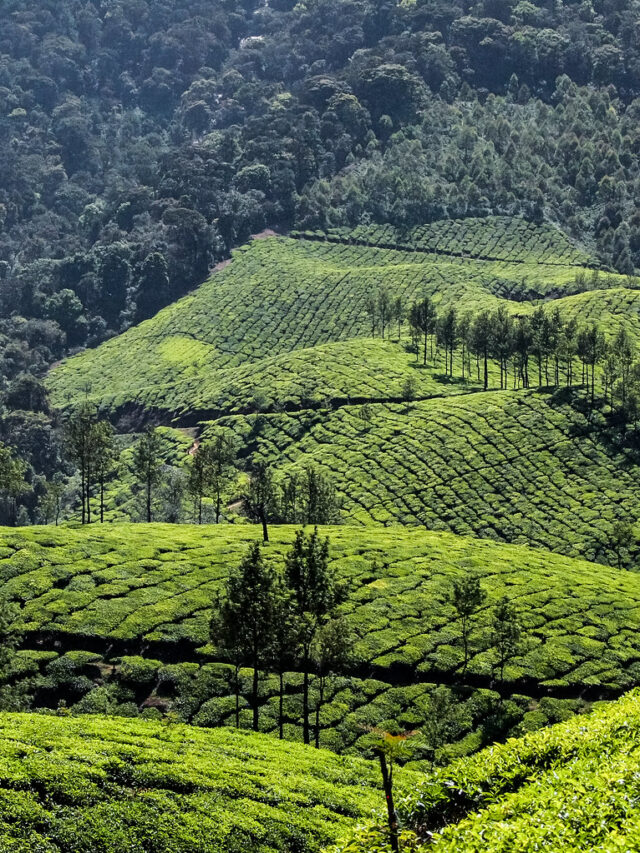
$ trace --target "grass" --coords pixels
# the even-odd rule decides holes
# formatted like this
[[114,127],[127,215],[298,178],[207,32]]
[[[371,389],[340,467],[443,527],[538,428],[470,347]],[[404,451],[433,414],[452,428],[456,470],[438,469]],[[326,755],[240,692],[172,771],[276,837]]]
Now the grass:
[[[610,543],[611,526],[616,520],[635,521],[640,493],[640,467],[634,446],[622,444],[563,396],[531,391],[493,391],[400,404],[370,404],[365,421],[360,406],[345,406],[333,411],[306,411],[223,418],[217,422],[233,430],[246,453],[259,452],[284,472],[313,463],[333,478],[343,499],[343,516],[346,522],[362,524],[420,524],[432,529],[448,529],[456,533],[538,546],[574,556],[616,564],[618,559]],[[630,554],[621,554],[623,566]]]
[[[121,413],[133,408],[144,410],[168,421],[178,416],[193,423],[208,413],[261,408],[265,398],[271,406],[304,405],[307,400],[361,396],[384,399],[397,393],[401,378],[411,374],[406,355],[374,342],[353,342],[372,334],[366,300],[383,285],[406,303],[427,292],[441,308],[452,305],[462,311],[476,311],[506,304],[515,312],[531,312],[534,299],[566,296],[571,311],[580,310],[574,292],[588,285],[578,282],[588,258],[552,229],[540,229],[523,221],[491,218],[454,224],[443,230],[441,223],[424,229],[419,240],[430,252],[395,248],[355,244],[347,233],[331,239],[268,238],[235,250],[233,262],[191,294],[118,337],[66,361],[52,372],[47,382],[54,406],[69,409],[79,398],[93,400],[107,413]],[[615,316],[615,306],[635,297],[622,276],[601,276],[589,296],[595,307],[601,298],[609,306],[607,316]],[[451,254],[458,239],[460,254]],[[553,301],[563,310],[563,297]]]
[[[267,737],[226,729],[207,731],[181,725],[95,716],[71,718],[31,714],[0,714],[0,850],[23,853],[136,853],[143,850],[158,853],[274,853],[277,849],[311,853],[336,840],[378,805],[382,796],[377,790],[379,769],[373,764],[274,740]],[[400,775],[400,784],[416,783],[418,777],[406,771]]]
[[[513,740],[452,764],[419,784],[399,805],[404,823],[417,828],[425,846],[410,848],[447,853],[458,851],[497,853],[534,850],[555,853],[598,850],[607,852],[636,850],[640,839],[640,780],[637,770],[640,753],[640,695],[636,690],[615,703],[599,709],[585,719],[577,718],[517,740]],[[343,853],[386,849],[383,829],[371,827],[337,849]]]

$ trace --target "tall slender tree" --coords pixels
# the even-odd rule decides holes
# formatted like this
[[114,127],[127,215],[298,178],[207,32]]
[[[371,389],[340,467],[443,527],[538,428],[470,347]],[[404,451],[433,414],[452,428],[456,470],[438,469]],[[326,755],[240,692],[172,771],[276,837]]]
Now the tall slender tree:
[[277,607],[277,588],[273,569],[263,561],[261,543],[254,542],[238,567],[230,571],[224,595],[218,605],[218,612],[212,623],[214,636],[222,637],[222,646],[234,648],[240,652],[245,663],[252,668],[252,685],[251,698],[253,731],[259,731],[259,685],[260,671],[269,659],[269,654],[273,641],[272,635]]
[[303,735],[304,743],[310,743],[309,706],[309,678],[311,667],[311,647],[317,630],[330,615],[340,599],[340,589],[333,569],[329,562],[329,541],[320,537],[317,526],[309,536],[302,530],[297,531],[293,545],[285,557],[285,576],[287,584],[293,593],[298,623],[298,633],[301,652],[301,664],[303,672]]
[[157,429],[149,428],[143,434],[135,446],[132,460],[134,471],[144,488],[145,494],[146,520],[149,524],[152,520],[152,505],[153,489],[160,479],[163,462],[161,454],[162,448],[162,442],[160,434]]

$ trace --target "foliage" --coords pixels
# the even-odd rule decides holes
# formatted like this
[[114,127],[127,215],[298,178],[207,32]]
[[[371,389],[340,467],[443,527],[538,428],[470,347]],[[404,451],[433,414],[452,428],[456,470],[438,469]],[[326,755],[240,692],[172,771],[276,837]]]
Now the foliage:
[[[300,471],[311,461],[336,483],[343,521],[360,524],[413,524],[512,543],[526,543],[558,552],[617,565],[616,547],[611,538],[615,521],[635,521],[640,477],[637,458],[638,432],[630,427],[624,439],[619,427],[611,428],[600,413],[593,414],[568,391],[549,393],[505,390],[452,396],[402,404],[370,403],[371,427],[363,431],[358,406],[344,406],[332,411],[281,413],[267,415],[225,418],[220,423],[234,431],[241,447],[269,458],[283,476]],[[635,537],[630,553],[633,561],[638,553]]]
[[[250,849],[262,853],[283,849],[315,851],[344,834],[355,822],[367,816],[378,801],[376,768],[361,760],[308,751],[299,746],[228,729],[205,731],[174,724],[94,716],[68,717],[29,714],[0,716],[0,751],[3,767],[0,804],[0,844],[4,849],[48,851],[88,850],[111,853],[151,847],[159,853],[226,853]],[[407,771],[400,777],[402,785],[418,779]]]

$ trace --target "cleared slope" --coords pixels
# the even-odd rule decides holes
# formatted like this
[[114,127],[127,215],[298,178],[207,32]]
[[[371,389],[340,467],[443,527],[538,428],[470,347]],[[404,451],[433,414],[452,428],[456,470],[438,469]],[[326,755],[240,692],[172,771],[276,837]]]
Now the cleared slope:
[[217,421],[235,431],[249,453],[259,451],[285,472],[313,462],[331,476],[344,500],[343,515],[347,521],[365,524],[409,523],[507,541],[526,543],[589,559],[618,562],[610,547],[611,525],[618,519],[635,522],[640,494],[640,470],[637,452],[574,407],[563,401],[563,396],[523,391],[498,391],[439,398],[406,404],[371,404],[367,422],[356,405],[326,412],[298,412],[227,418]]
[[[528,548],[462,538],[446,533],[401,529],[340,527],[324,529],[330,540],[331,558],[350,590],[343,611],[356,634],[355,653],[367,673],[396,671],[406,678],[428,678],[461,672],[462,658],[455,613],[449,599],[452,581],[473,570],[479,573],[489,597],[477,621],[469,673],[490,682],[493,660],[487,629],[493,602],[506,593],[518,604],[527,639],[508,667],[507,680],[560,686],[609,685],[617,689],[640,681],[640,666],[637,661],[640,644],[640,576]],[[150,655],[193,655],[194,647],[207,642],[210,605],[230,565],[238,563],[259,531],[252,526],[117,525],[84,529],[40,528],[0,531],[2,591],[24,604],[23,615],[27,636],[34,642],[41,638],[47,650],[57,638],[67,647],[103,649],[113,655],[142,648]],[[290,527],[275,527],[264,557],[280,567],[295,530]]]
[[[361,760],[344,758],[266,737],[228,729],[209,731],[179,725],[118,718],[86,716],[76,718],[23,714],[1,714],[0,723],[0,848],[4,851],[51,853],[136,853],[143,850],[158,853],[272,853],[285,850],[314,851],[335,840],[379,804],[378,767]],[[400,785],[419,779],[407,771],[400,774]]]
[[[226,405],[226,388],[250,383],[259,388],[261,374],[222,372],[300,350],[372,334],[366,300],[383,285],[407,304],[418,295],[430,293],[440,306],[454,305],[461,310],[491,309],[504,302],[517,311],[532,311],[530,299],[574,293],[584,269],[574,264],[583,257],[566,246],[555,249],[546,230],[526,224],[531,242],[516,252],[521,223],[517,219],[508,228],[503,220],[474,220],[476,255],[425,252],[309,239],[273,238],[256,241],[234,252],[233,261],[193,293],[115,339],[63,363],[52,372],[48,382],[54,405],[65,408],[86,395],[111,413],[133,406],[155,411],[166,419],[184,412],[205,412]],[[272,364],[276,386],[281,376],[285,384],[290,370],[286,362]],[[384,370],[379,380],[371,379],[373,397],[386,396]],[[503,240],[508,249],[501,254],[518,259],[502,260],[492,246]],[[470,227],[458,224],[463,247]],[[625,283],[625,278],[612,276],[608,285]],[[447,237],[446,247],[455,241],[455,228]],[[321,354],[331,362],[332,352]]]

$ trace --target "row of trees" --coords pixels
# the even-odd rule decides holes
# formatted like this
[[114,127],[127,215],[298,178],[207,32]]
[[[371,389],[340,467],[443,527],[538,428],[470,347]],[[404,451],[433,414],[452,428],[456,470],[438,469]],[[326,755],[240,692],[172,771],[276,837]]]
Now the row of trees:
[[259,678],[265,668],[279,675],[279,733],[283,737],[284,672],[298,667],[303,673],[303,707],[302,722],[304,743],[310,743],[311,735],[309,692],[310,675],[313,669],[318,677],[319,694],[315,709],[315,745],[319,747],[320,715],[327,677],[346,664],[352,652],[353,641],[343,620],[336,618],[336,609],[343,597],[343,591],[329,557],[329,541],[320,537],[317,527],[310,535],[299,530],[282,566],[277,570],[264,559],[263,548],[259,542],[254,543],[239,566],[230,572],[224,591],[215,603],[211,624],[211,641],[233,662],[235,673],[236,726],[239,726],[240,666],[249,666],[253,672],[251,699],[254,731],[259,729]]
[[421,364],[443,364],[445,376],[454,378],[454,356],[456,356],[462,381],[471,378],[475,370],[477,381],[482,382],[485,390],[489,387],[490,369],[498,365],[500,389],[528,387],[535,383],[539,387],[580,385],[584,387],[591,404],[595,404],[596,386],[599,382],[604,405],[609,405],[627,418],[636,421],[640,409],[640,367],[635,344],[624,326],[620,326],[615,335],[607,337],[597,322],[581,326],[575,318],[564,320],[557,308],[549,311],[539,306],[531,314],[515,315],[502,305],[494,311],[460,312],[453,307],[439,311],[429,295],[414,301],[407,310],[401,298],[392,298],[386,288],[382,288],[367,301],[373,334],[379,328],[382,338],[393,322],[397,322],[400,339],[404,322],[408,321],[412,348]]
[[[285,673],[294,669],[302,673],[302,726],[304,743],[311,741],[310,675],[315,674],[315,746],[320,747],[320,717],[329,680],[358,663],[354,650],[356,638],[337,608],[346,595],[329,555],[329,540],[321,537],[317,527],[309,534],[299,530],[282,566],[275,567],[264,557],[264,546],[258,541],[252,544],[239,566],[231,570],[224,590],[215,601],[210,626],[211,641],[234,666],[235,722],[240,725],[240,668],[247,667],[252,671],[251,702],[253,730],[258,730],[260,710],[259,690],[260,678],[266,672],[277,673],[279,680],[279,736],[284,737],[284,713]],[[486,603],[486,593],[476,575],[468,574],[452,583],[447,597],[455,612],[459,639],[463,653],[461,677],[465,678],[472,649],[471,635],[476,626],[478,614]],[[519,614],[507,597],[502,597],[492,609],[489,625],[488,642],[493,651],[495,680],[503,686],[506,663],[519,651],[522,631]],[[433,750],[444,743],[446,721],[440,720],[438,732],[430,732],[429,741]]]
[[[228,498],[236,495],[244,512],[251,521],[262,524],[264,541],[268,541],[268,525],[272,523],[313,524],[334,524],[340,520],[340,502],[333,482],[312,464],[286,475],[278,475],[265,463],[259,460],[250,465],[246,484],[242,484],[242,464],[234,435],[229,429],[221,428],[208,431],[205,439],[194,443],[184,471],[178,474],[179,482],[173,484],[179,504],[185,497],[192,503],[194,522],[203,523],[205,504],[212,507],[215,523],[219,523]],[[110,423],[100,419],[95,406],[85,402],[66,420],[64,431],[67,454],[77,467],[79,479],[80,516],[82,524],[91,523],[97,517],[104,523],[107,485],[115,486],[128,466],[143,499],[145,521],[153,521],[158,492],[176,472],[168,463],[171,453],[161,428],[148,428],[134,444],[130,454],[124,460]],[[0,488],[8,500],[24,488],[23,465],[6,450],[6,459],[0,455]],[[60,475],[49,482],[41,503],[42,518],[57,523],[62,513],[66,479]]]

